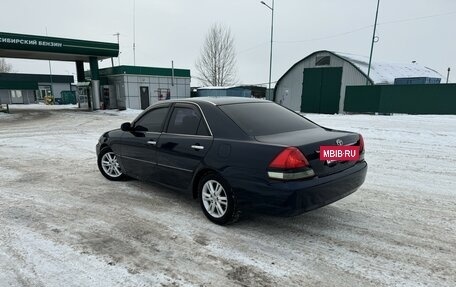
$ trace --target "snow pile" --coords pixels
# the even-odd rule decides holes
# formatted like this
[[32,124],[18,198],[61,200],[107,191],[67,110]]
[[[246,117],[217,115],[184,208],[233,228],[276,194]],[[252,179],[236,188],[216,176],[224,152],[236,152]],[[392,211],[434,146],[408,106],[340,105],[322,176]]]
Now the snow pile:
[[73,109],[77,109],[79,105],[74,105],[70,104],[66,105],[48,105],[41,103],[37,103],[39,104],[10,104],[9,106],[10,110],[18,109],[23,110],[58,110]]
[[134,118],[135,117],[139,115],[144,110],[128,109],[119,111],[119,110],[114,109],[112,110],[97,110],[96,113],[100,114],[104,114],[118,116],[130,116]]

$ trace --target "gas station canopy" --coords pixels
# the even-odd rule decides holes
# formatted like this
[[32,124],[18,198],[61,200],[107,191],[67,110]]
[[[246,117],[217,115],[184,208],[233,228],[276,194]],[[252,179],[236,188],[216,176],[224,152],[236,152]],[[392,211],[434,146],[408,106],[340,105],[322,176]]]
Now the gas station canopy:
[[48,60],[84,62],[89,62],[91,57],[100,60],[108,58],[117,57],[119,53],[119,45],[116,43],[110,43],[63,38],[49,37],[33,35],[17,34],[0,32],[0,57],[11,58],[36,59]]
[[[88,106],[94,109],[98,109],[100,105],[99,72],[98,61],[109,58],[118,57],[119,51],[119,45],[116,43],[111,43],[61,38],[9,33],[0,32],[0,57],[11,58],[34,59],[45,60],[68,61],[72,61],[76,63],[76,72],[78,82],[85,82],[84,67],[84,62],[89,62],[90,66],[92,88],[91,93],[88,97],[93,101],[93,106]],[[4,86],[12,87],[12,83],[6,82]]]

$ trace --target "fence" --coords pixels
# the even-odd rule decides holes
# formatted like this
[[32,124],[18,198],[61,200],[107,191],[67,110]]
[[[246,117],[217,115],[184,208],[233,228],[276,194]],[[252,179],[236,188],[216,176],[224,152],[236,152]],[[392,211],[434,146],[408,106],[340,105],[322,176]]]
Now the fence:
[[415,85],[386,85],[364,86],[347,86],[345,97],[344,111],[356,113],[395,113],[418,114],[456,114],[456,84],[417,84]]

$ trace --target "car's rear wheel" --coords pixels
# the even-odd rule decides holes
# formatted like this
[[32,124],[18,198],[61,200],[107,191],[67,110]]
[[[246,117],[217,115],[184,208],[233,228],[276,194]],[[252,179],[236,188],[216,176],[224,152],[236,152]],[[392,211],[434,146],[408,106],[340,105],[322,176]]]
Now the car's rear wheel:
[[214,173],[208,173],[200,180],[198,188],[200,204],[205,215],[208,219],[217,224],[223,225],[232,223],[238,220],[239,216],[239,211],[237,207],[235,195],[227,182],[220,176]]
[[101,150],[101,151],[98,157],[98,167],[103,176],[108,179],[113,181],[117,181],[125,179],[125,175],[122,171],[119,163],[117,155],[109,148],[105,148]]

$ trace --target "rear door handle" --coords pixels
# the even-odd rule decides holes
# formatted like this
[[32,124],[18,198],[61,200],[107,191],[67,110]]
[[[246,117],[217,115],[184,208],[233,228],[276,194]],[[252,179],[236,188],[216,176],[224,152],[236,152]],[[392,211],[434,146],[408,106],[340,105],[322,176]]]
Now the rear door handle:
[[203,150],[204,148],[204,146],[198,145],[192,145],[191,148],[197,150]]
[[158,143],[156,141],[152,140],[148,141],[147,140],[147,144],[151,145],[155,145]]

